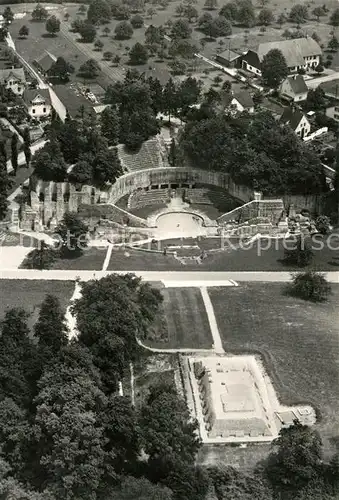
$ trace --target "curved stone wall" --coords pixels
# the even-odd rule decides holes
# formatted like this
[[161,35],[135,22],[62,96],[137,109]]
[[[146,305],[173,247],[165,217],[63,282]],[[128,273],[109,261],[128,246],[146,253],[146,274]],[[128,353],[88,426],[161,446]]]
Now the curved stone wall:
[[196,183],[216,186],[226,190],[233,196],[245,203],[254,199],[254,192],[249,188],[235,184],[228,174],[185,167],[162,167],[151,169],[131,172],[120,177],[110,189],[108,195],[108,203],[115,203],[123,196],[131,193],[139,188],[146,188],[152,185],[185,184],[192,184]]

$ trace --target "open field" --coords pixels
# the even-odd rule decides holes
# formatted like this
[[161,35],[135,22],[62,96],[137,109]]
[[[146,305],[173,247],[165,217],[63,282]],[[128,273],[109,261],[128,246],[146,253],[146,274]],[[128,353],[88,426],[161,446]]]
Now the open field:
[[338,313],[336,308],[339,300],[339,286],[333,286],[333,295],[327,304],[313,304],[284,295],[284,285],[273,283],[269,285],[249,283],[238,287],[214,288],[209,290],[224,347],[227,353],[257,353],[261,355],[268,373],[272,380],[282,404],[291,405],[298,403],[310,404],[320,411],[321,418],[317,426],[322,436],[327,452],[334,444],[338,445],[339,402],[337,389],[339,378],[338,361],[339,357],[338,326]]
[[199,288],[162,288],[161,292],[163,296],[163,313],[156,323],[153,329],[152,336],[145,343],[151,347],[164,348],[189,348],[210,349],[212,346],[212,339],[207,315],[201,294]]
[[78,270],[101,270],[104,262],[105,257],[107,252],[107,248],[100,249],[92,247],[84,250],[83,254],[77,258],[63,259],[59,259],[54,262],[51,269]]
[[[187,270],[191,271],[195,270],[226,271],[296,271],[300,269],[295,266],[285,265],[282,261],[284,254],[283,240],[272,240],[262,239],[247,245],[245,241],[239,246],[238,240],[228,240],[220,238],[212,238],[212,247],[221,251],[210,253],[199,265],[194,261],[187,261],[187,265],[182,264],[172,256],[161,253],[148,252],[141,250],[122,249],[114,248],[108,270]],[[325,271],[336,271],[339,266],[339,236],[334,236],[331,240],[332,251],[327,245],[321,250],[316,250],[315,244],[313,261],[310,266]],[[165,240],[155,244],[156,248],[163,249],[169,244],[184,244],[193,245],[195,240],[190,239],[181,241],[179,238],[175,240]],[[209,239],[202,239],[202,248],[208,250],[212,249],[208,243]],[[199,246],[201,242],[195,241]]]
[[6,280],[2,279],[0,282],[0,321],[2,320],[7,309],[18,307],[26,310],[30,315],[28,323],[31,329],[37,319],[39,312],[40,306],[46,295],[47,294],[55,295],[60,301],[62,309],[66,311],[70,299],[74,290],[74,283],[71,281],[27,280]]

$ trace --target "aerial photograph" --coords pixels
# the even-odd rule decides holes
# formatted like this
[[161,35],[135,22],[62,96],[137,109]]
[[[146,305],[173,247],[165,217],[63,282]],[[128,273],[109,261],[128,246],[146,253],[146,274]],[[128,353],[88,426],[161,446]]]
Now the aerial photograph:
[[72,1],[0,0],[0,500],[339,500],[339,0],[78,0]]

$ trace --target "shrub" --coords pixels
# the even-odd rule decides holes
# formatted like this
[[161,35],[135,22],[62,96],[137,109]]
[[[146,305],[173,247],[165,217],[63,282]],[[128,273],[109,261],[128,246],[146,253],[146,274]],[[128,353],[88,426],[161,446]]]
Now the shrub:
[[315,222],[316,228],[320,234],[327,235],[330,229],[330,220],[327,216],[323,216],[323,215],[317,218]]
[[327,301],[331,292],[331,287],[325,278],[324,274],[313,271],[308,271],[306,272],[297,273],[292,275],[292,283],[288,284],[287,292],[289,295],[314,302],[322,302]]

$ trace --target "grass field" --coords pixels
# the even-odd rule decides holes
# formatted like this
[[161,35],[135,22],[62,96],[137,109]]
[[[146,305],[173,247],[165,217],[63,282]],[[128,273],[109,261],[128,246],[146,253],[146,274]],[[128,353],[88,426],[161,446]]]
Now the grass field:
[[74,290],[74,283],[70,281],[31,280],[10,280],[0,279],[0,322],[5,314],[6,310],[17,307],[25,309],[30,315],[29,322],[29,326],[32,327],[38,316],[40,306],[47,293],[54,295],[59,299],[62,308],[65,312]]
[[214,288],[209,290],[223,343],[226,352],[236,353],[245,352],[262,354],[266,368],[273,381],[281,402],[288,405],[298,403],[310,403],[320,411],[321,418],[317,426],[324,440],[326,451],[335,443],[338,445],[339,404],[338,393],[339,371],[338,362],[339,358],[338,317],[339,286],[333,287],[333,295],[327,304],[313,304],[283,295],[284,285],[249,283],[241,286],[220,289]]
[[156,323],[152,337],[147,340],[147,345],[160,348],[206,348],[208,349],[212,347],[212,339],[208,319],[202,297],[199,288],[178,288],[160,289],[164,299],[163,304],[163,314]]
[[[283,241],[262,239],[247,246],[245,242],[239,247],[238,239],[229,241],[219,238],[195,240],[191,238],[182,240],[178,238],[155,243],[152,248],[163,249],[168,245],[178,244],[191,245],[196,243],[203,249],[207,250],[224,248],[223,251],[208,254],[207,258],[199,265],[193,261],[183,265],[171,255],[164,255],[160,253],[151,253],[140,250],[122,249],[114,249],[108,269],[113,270],[170,270],[178,270],[243,271],[295,271],[300,269],[294,266],[287,265],[282,262],[284,255]],[[314,256],[310,267],[325,271],[336,271],[339,266],[339,236],[335,236],[331,240],[332,249],[327,245],[321,250],[317,250],[314,246]]]
[[54,262],[51,269],[70,270],[101,270],[107,253],[107,248],[100,249],[91,247],[86,249],[80,257],[71,259],[59,259]]

